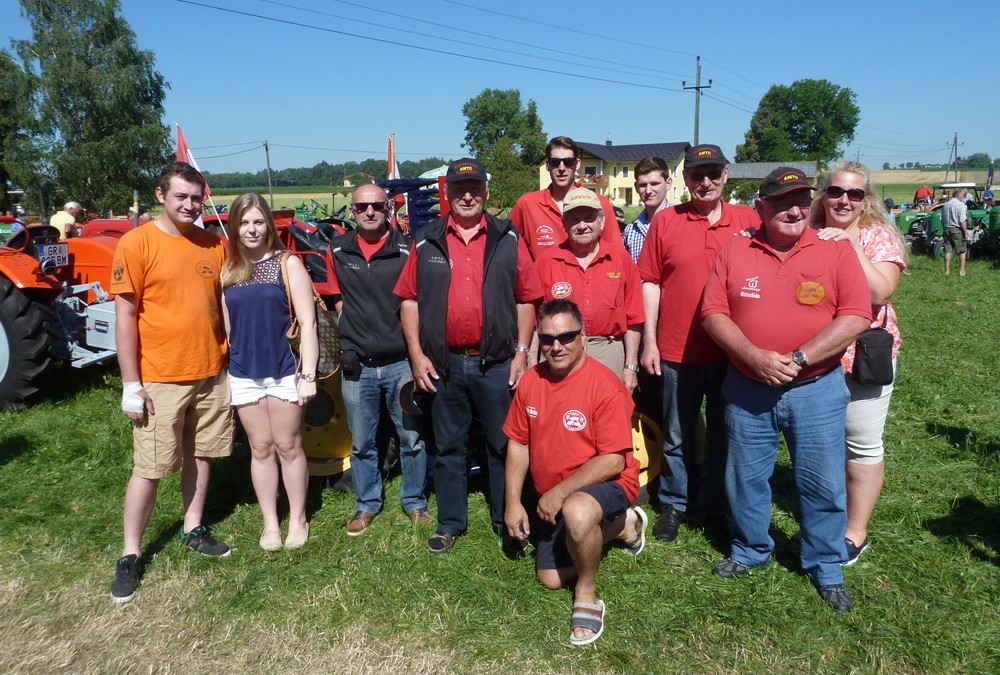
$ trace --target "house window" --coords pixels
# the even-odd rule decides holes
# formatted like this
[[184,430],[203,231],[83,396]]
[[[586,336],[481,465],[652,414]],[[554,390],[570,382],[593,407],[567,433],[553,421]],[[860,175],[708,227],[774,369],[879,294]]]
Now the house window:
[[627,165],[622,167],[623,170],[622,173],[623,178],[628,178],[629,176],[629,168]]
[[617,178],[618,176],[618,167],[616,164],[613,168],[613,177]]
[[597,166],[585,166],[584,169],[584,175],[589,176],[596,176],[597,170]]

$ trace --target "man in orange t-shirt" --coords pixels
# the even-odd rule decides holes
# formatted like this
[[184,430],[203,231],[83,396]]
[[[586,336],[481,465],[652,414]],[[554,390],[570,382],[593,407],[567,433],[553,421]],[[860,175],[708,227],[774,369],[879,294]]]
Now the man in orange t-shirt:
[[133,423],[133,472],[126,490],[124,513],[124,546],[110,590],[113,601],[120,604],[132,600],[142,573],[141,540],[154,505],[160,479],[182,469],[181,487],[185,510],[181,541],[190,548],[208,556],[229,556],[230,547],[214,538],[202,521],[210,470],[210,458],[229,456],[232,448],[232,411],[226,371],[226,345],[222,314],[220,272],[226,251],[220,238],[194,225],[201,213],[205,182],[200,172],[179,161],[162,169],[155,194],[163,207],[163,215],[123,235],[115,254],[110,291],[115,294],[117,351],[123,384],[122,410]]
[[[585,353],[583,346],[583,316],[573,301],[558,299],[546,302],[540,307],[538,329],[544,361],[526,373],[514,395],[503,429],[508,438],[504,523],[508,536],[526,541],[533,532],[536,545],[536,573],[540,582],[549,589],[558,589],[576,579],[570,641],[574,646],[594,642],[602,634],[605,604],[597,598],[596,579],[604,544],[620,539],[631,556],[643,552],[647,517],[639,507],[631,507],[638,495],[638,463],[632,451],[631,425],[632,399],[617,375]],[[530,516],[521,497],[528,470],[538,501]]]
[[[508,216],[524,240],[533,259],[538,259],[540,255],[566,240],[567,236],[562,221],[562,215],[565,197],[576,185],[576,172],[582,156],[581,148],[570,138],[563,135],[551,139],[546,148],[546,165],[550,174],[551,184],[546,188],[525,194],[520,197]],[[607,197],[599,196],[608,227],[604,228],[601,238],[607,248],[624,248],[617,226],[610,226],[618,222],[613,207]]]

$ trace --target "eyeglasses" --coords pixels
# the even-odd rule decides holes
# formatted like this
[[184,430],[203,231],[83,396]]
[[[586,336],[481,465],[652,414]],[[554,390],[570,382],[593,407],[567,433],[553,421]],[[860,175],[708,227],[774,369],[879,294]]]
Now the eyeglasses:
[[583,332],[583,328],[578,330],[561,333],[562,334],[553,335],[541,333],[538,334],[539,342],[544,346],[552,346],[557,340],[560,344],[565,345],[572,343]]
[[832,199],[839,199],[842,195],[847,194],[849,201],[854,202],[862,202],[866,194],[864,189],[857,188],[845,189],[839,186],[831,185],[826,188],[826,196]]
[[546,161],[548,168],[555,169],[561,164],[568,168],[573,168],[577,165],[578,161],[576,157],[558,158],[549,157]]
[[387,202],[354,202],[351,206],[354,211],[358,213],[365,213],[370,206],[377,214],[383,212],[387,207]]
[[[589,224],[595,224],[602,214],[602,211],[594,208],[588,208],[586,213],[575,213],[571,212],[564,215],[564,219],[568,227],[572,227],[582,222]],[[572,211],[579,211],[579,208]]]
[[706,176],[713,182],[717,181],[722,177],[723,169],[718,168],[702,171],[692,171],[688,174],[691,180],[696,183],[701,183]]

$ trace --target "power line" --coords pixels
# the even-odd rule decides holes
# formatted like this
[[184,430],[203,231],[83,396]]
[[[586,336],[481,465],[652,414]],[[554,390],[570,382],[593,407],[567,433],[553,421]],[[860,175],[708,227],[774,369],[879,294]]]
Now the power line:
[[[495,47],[489,47],[477,42],[471,42],[414,31],[408,28],[398,28],[371,21],[344,16],[273,0],[256,0],[261,3],[283,7],[376,27],[383,30],[392,30],[434,39],[446,39],[451,42],[531,58],[539,58],[539,55]],[[556,59],[550,59],[558,62],[635,76],[647,77],[655,79],[669,80],[674,78],[648,74],[647,69],[640,69],[633,64],[625,63],[599,58],[593,58],[585,62]],[[464,34],[496,40],[500,39],[487,33],[481,33],[454,26],[426,20],[419,17],[393,13],[393,17],[459,32]],[[501,40],[506,44],[518,45],[551,53],[574,57],[573,53],[505,38]],[[383,11],[345,0],[333,0],[342,4],[371,11]],[[632,70],[625,71],[593,65],[596,63],[603,63],[625,67]],[[681,78],[680,73],[671,73],[667,71],[652,71]],[[633,72],[639,70],[643,72]]]
[[[270,143],[271,147],[278,147],[332,152],[342,152],[362,154],[372,154],[377,155],[385,151],[385,149],[377,150],[368,150],[320,147],[273,143]],[[436,152],[432,153],[428,152],[404,152],[396,151],[395,154],[400,155],[411,155],[425,157],[442,157],[455,154],[451,152]]]
[[243,150],[225,154],[209,156],[201,157],[202,161],[203,160],[228,157],[258,150],[263,145],[259,142],[258,146],[253,147]]
[[249,145],[253,144],[260,145],[264,142],[262,141],[251,141],[253,142],[233,143],[231,144],[213,145],[192,147],[191,150],[212,149],[230,147],[236,147],[244,145]]
[[515,63],[427,47],[419,46],[391,40],[364,35],[283,19],[246,12],[188,0],[174,0],[183,4],[202,7],[232,14],[298,27],[380,43],[449,56],[523,69],[537,72],[541,72],[597,82],[601,82],[661,91],[680,92],[680,89],[592,76]]

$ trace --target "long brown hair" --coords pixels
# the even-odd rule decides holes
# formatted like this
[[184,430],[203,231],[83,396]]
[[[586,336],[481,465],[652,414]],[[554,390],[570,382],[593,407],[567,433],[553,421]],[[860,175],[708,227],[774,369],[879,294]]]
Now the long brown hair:
[[231,204],[226,226],[229,242],[228,254],[223,265],[222,274],[222,286],[230,286],[248,281],[253,275],[253,261],[239,235],[240,224],[244,214],[253,209],[258,209],[263,216],[267,226],[263,244],[266,251],[270,253],[285,250],[278,236],[272,212],[263,197],[255,193],[245,193],[238,196]]

